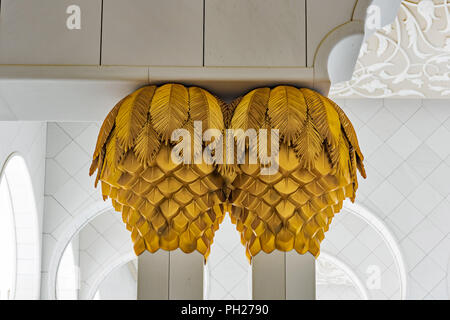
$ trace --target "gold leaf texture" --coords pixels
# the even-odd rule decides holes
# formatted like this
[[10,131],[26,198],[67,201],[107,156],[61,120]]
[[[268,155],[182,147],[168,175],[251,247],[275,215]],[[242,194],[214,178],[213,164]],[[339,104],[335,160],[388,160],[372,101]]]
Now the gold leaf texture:
[[167,250],[174,250],[178,248],[187,253],[197,250],[207,258],[214,234],[223,218],[224,207],[226,203],[222,190],[223,180],[212,165],[202,164],[193,164],[189,165],[174,163],[171,157],[172,144],[169,140],[172,130],[185,127],[186,123],[192,122],[191,113],[206,123],[206,128],[218,126],[223,129],[224,125],[219,103],[212,95],[200,88],[187,88],[178,84],[168,84],[160,87],[148,86],[137,90],[119,103],[107,117],[99,135],[91,172],[98,170],[104,199],[110,198],[116,211],[122,212],[123,221],[130,233],[137,256],[146,250],[154,252],[160,249]]
[[[202,88],[185,86],[178,84],[166,84],[161,86],[148,86],[140,89],[120,101],[108,115],[100,131],[90,171],[92,175],[97,169],[104,199],[111,198],[114,208],[122,214],[123,220],[131,234],[136,254],[148,251],[180,249],[187,253],[197,250],[207,258],[216,231],[226,212],[230,212],[231,218],[240,234],[249,259],[261,251],[269,253],[274,250],[289,251],[294,249],[301,254],[309,252],[316,256],[320,253],[320,244],[335,214],[341,210],[344,198],[354,200],[357,187],[357,170],[365,177],[363,158],[354,129],[346,115],[334,102],[312,90],[285,86],[256,89],[228,105]],[[169,139],[174,129],[184,128],[193,133],[194,120],[202,122],[203,130],[217,129],[223,132],[227,129],[279,129],[280,146],[277,173],[270,175],[261,175],[261,163],[232,165],[178,164],[171,160],[172,144]]]
[[[280,86],[270,90],[270,97],[264,108],[248,112],[255,112],[254,117],[258,117],[265,108],[270,128],[279,129],[280,134],[279,169],[277,173],[272,175],[260,175],[261,164],[239,164],[239,173],[233,182],[233,189],[230,202],[233,206],[231,215],[237,229],[241,234],[241,240],[245,247],[249,260],[261,251],[269,253],[276,249],[283,251],[295,250],[301,254],[308,252],[317,257],[320,251],[320,244],[335,214],[341,210],[344,198],[350,198],[353,202],[357,188],[356,163],[362,168],[362,157],[353,128],[343,112],[330,100],[311,90],[284,86]],[[242,105],[237,105],[231,124],[242,118]],[[257,127],[262,128],[264,123],[258,122]],[[248,101],[249,97],[244,96],[242,101]]]

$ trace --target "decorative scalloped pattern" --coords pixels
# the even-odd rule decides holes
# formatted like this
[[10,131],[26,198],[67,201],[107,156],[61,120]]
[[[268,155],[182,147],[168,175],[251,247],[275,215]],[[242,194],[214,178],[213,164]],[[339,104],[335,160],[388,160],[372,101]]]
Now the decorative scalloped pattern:
[[[179,248],[187,254],[196,250],[207,257],[216,231],[228,211],[239,232],[249,259],[262,250],[269,253],[275,250],[289,251],[293,249],[302,254],[309,252],[318,257],[321,243],[333,217],[342,207],[342,202],[346,197],[354,200],[357,187],[357,168],[365,178],[362,156],[353,127],[341,109],[330,100],[311,90],[284,86],[256,89],[229,106],[203,89],[194,87],[188,88],[178,84],[168,84],[158,87],[150,86],[139,89],[120,101],[107,116],[100,132],[90,171],[91,175],[97,170],[97,179],[101,181],[103,199],[111,198],[114,208],[120,212],[133,240],[136,255],[145,251],[172,250]],[[269,128],[279,130],[281,146],[278,161],[279,170],[273,174],[263,176],[260,164],[191,164],[176,164],[171,159],[172,143],[167,140],[176,123],[190,131],[194,120],[203,120],[204,129],[219,127],[254,129]],[[187,110],[187,114],[180,113],[180,108]]]

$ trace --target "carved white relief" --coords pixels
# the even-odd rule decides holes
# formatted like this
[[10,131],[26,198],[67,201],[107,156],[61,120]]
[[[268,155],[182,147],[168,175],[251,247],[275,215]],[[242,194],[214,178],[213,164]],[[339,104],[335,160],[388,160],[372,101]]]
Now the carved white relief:
[[316,283],[319,285],[326,285],[330,284],[337,285],[341,285],[353,287],[355,286],[354,282],[346,272],[328,260],[324,259],[317,259],[316,264]]
[[363,43],[357,63],[351,80],[333,85],[329,94],[334,97],[358,97],[379,98],[408,96],[422,98],[443,98],[450,97],[450,0],[423,0],[419,1],[405,0],[401,5],[396,20],[392,24],[377,31]]

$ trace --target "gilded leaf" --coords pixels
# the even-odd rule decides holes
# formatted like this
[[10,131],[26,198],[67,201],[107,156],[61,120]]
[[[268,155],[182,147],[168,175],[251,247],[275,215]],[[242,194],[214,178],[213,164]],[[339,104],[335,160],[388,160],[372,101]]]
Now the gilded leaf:
[[265,116],[270,94],[270,88],[260,88],[252,91],[244,96],[239,102],[234,111],[234,114],[231,121],[231,129],[242,129],[244,132],[248,129],[253,129],[258,130],[263,125]]
[[115,128],[112,132],[108,140],[106,147],[106,151],[105,156],[106,166],[111,172],[115,171],[117,166],[121,160],[124,154],[124,152],[120,145],[118,141],[117,133],[117,129]]
[[[97,187],[99,181],[101,177],[101,174],[105,164],[104,161],[105,156],[106,152],[106,147],[103,147],[99,153],[98,159],[97,172],[96,178],[94,186]],[[94,169],[92,172],[92,168],[91,166],[91,170],[92,174],[91,175],[96,171]]]
[[160,142],[158,136],[156,132],[153,128],[150,121],[147,121],[141,130],[136,140],[136,143],[134,147],[134,151],[138,159],[144,167],[150,166],[155,158],[160,146]]
[[99,165],[99,157],[97,157],[99,156],[95,157],[91,164],[89,171],[89,176],[92,176],[94,172],[98,169]]
[[[203,151],[202,147],[203,143],[203,138],[202,134],[199,130],[195,131],[194,128],[194,123],[192,119],[190,119],[183,125],[183,129],[185,129],[190,133],[191,141],[191,145],[190,154],[185,156],[190,157],[191,161],[191,163],[194,163],[194,159],[197,157],[202,157],[203,155]],[[195,149],[195,140],[200,142],[200,148]]]
[[198,87],[189,87],[189,96],[190,116],[193,121],[202,121],[203,130],[213,129],[224,130],[224,125],[223,117],[219,101],[215,97],[205,90]]
[[[224,134],[223,145],[223,159],[224,159],[222,164],[217,164],[217,171],[220,173],[224,180],[225,184],[227,187],[226,193],[231,191],[231,184],[235,178],[236,174],[239,170],[238,169],[236,153],[233,146],[228,149],[229,145],[227,145],[226,137]],[[232,163],[227,163],[227,157],[229,157],[228,153],[233,156]],[[233,142],[234,144],[234,139]]]
[[[232,129],[238,145],[241,146],[244,142],[248,146],[245,135],[247,130],[252,129],[257,133],[264,123],[270,92],[270,88],[258,88],[245,95],[237,105],[234,111],[234,114],[231,120],[231,129]],[[253,144],[251,152],[256,152],[257,144]]]
[[143,127],[147,120],[151,102],[155,91],[156,86],[146,86],[134,92],[124,100],[120,108],[116,119],[117,135],[118,141],[122,149],[126,152],[133,147],[135,140]]
[[[125,99],[122,99],[120,102],[115,105],[113,109],[109,112],[102,125],[100,129],[93,157],[94,161],[99,155],[101,150],[104,146],[115,124],[115,122],[119,109],[121,105]],[[92,171],[91,176],[93,173]]]
[[183,85],[177,84],[166,84],[157,88],[151,103],[150,112],[153,126],[156,131],[161,137],[162,141],[166,143],[168,142],[173,131],[182,127],[188,118],[189,112],[189,103],[188,90]]
[[349,179],[349,181],[351,177],[350,162],[350,151],[348,142],[344,135],[343,134],[340,136],[338,148],[339,154],[338,174]]
[[272,127],[280,130],[280,138],[289,145],[291,145],[301,131],[306,119],[306,112],[307,114],[306,104],[303,95],[299,89],[289,86],[279,86],[271,90],[268,105],[268,114]]
[[309,115],[307,115],[303,128],[298,136],[294,142],[295,151],[299,160],[303,167],[309,169],[313,168],[316,160],[322,149],[322,140],[314,124]]
[[356,161],[358,169],[363,177],[366,178],[366,175],[363,163],[364,157],[360,149],[357,137],[353,126],[347,116],[344,112],[337,104],[330,100],[331,99],[326,98],[334,108],[338,114],[342,128],[350,144],[354,149],[356,153]]
[[338,147],[341,130],[341,126],[338,114],[332,105],[324,97],[313,90],[303,88],[300,89],[304,96],[308,107],[308,111],[315,125],[323,140],[325,140],[328,146],[327,149],[330,153],[329,155],[333,168],[337,166],[339,159]]
[[358,184],[356,172],[357,168],[356,159],[356,154],[352,147],[349,154],[350,173],[353,184],[353,196],[351,199],[352,202],[354,202],[356,193],[356,191],[358,188]]
[[230,127],[232,118],[234,114],[236,108],[242,99],[242,97],[239,97],[235,99],[230,103],[226,103],[220,100],[221,104],[221,107],[224,120],[224,123],[227,129]]

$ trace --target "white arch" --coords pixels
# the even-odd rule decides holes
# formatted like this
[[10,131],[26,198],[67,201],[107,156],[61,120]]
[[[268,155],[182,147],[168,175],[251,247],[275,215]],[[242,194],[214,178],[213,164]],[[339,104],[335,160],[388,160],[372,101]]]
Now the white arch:
[[[314,88],[321,89],[322,93],[327,96],[330,84],[329,68],[333,69],[333,67],[329,65],[329,61],[334,61],[335,64],[344,65],[348,68],[356,63],[355,54],[357,58],[360,49],[361,43],[358,44],[358,41],[363,39],[364,35],[364,21],[358,20],[349,21],[336,27],[327,34],[321,41],[315,53],[314,60]],[[346,41],[350,38],[353,45],[345,47],[337,51],[332,50],[342,41]]]
[[[32,247],[32,250],[24,250],[20,257],[16,253],[16,270],[22,270],[20,274],[16,272],[16,280],[15,293],[20,293],[20,299],[39,299],[40,293],[41,252],[38,216],[33,186],[27,163],[24,157],[19,152],[14,152],[9,155],[2,168],[0,175],[0,182],[5,175],[13,174],[13,177],[9,177],[8,181],[15,222],[15,229],[16,239],[29,239],[31,234],[31,240],[25,244]],[[32,283],[31,290],[25,287],[22,288],[22,284],[29,282],[30,275],[32,278]],[[11,165],[16,167],[13,173],[8,173],[8,169]],[[32,267],[29,266],[32,260]],[[16,242],[16,252],[17,250],[17,240]],[[20,281],[23,276],[24,281]],[[18,219],[19,215],[23,217]]]
[[365,300],[369,300],[369,296],[366,288],[360,279],[352,269],[345,263],[334,255],[322,251],[318,259],[322,258],[329,261],[338,267],[347,274],[361,294],[364,301]]
[[99,287],[105,278],[113,271],[117,268],[137,258],[134,252],[130,252],[117,256],[113,257],[106,263],[106,267],[101,269],[95,276],[95,281],[90,288],[86,296],[86,299],[91,300],[93,299]]
[[[14,211],[11,196],[10,188],[6,174],[2,174],[0,177],[0,205],[2,224],[0,229],[2,233],[0,236],[2,237],[0,245],[7,251],[2,254],[2,260],[0,263],[3,267],[0,267],[2,274],[0,277],[4,280],[10,281],[6,299],[14,299],[17,280],[17,245],[16,228]],[[4,290],[0,294],[5,295]],[[4,299],[6,297],[0,297],[0,299]],[[2,290],[7,289],[3,286]]]
[[109,201],[99,201],[85,208],[83,208],[77,211],[74,218],[65,222],[65,226],[57,243],[56,244],[50,259],[48,271],[48,288],[47,295],[48,299],[55,300],[56,298],[56,285],[58,268],[62,257],[67,246],[72,240],[75,235],[79,233],[80,230],[92,220],[99,215],[107,212],[113,209]]
[[367,28],[365,24],[367,8],[371,5],[376,5],[381,9],[380,13],[381,23],[380,28],[393,22],[402,0],[357,0],[350,20],[332,29],[325,35],[316,49],[313,62],[314,70],[314,88],[327,96],[330,84],[330,80],[341,81],[350,80],[352,74],[349,70],[353,70],[363,41],[368,36],[374,31]]
[[[85,209],[81,209],[79,213],[75,215],[75,218],[66,222],[66,226],[61,236],[54,249],[49,267],[48,284],[48,299],[56,299],[56,279],[59,263],[66,247],[77,233],[88,223],[97,216],[112,209],[110,202],[97,202]],[[397,241],[387,226],[374,214],[361,205],[347,201],[344,204],[344,209],[366,221],[382,238],[392,253],[400,279],[400,293],[401,299],[406,299],[407,289],[407,278],[406,267],[403,256]],[[115,257],[113,262],[116,266],[127,259],[131,260],[131,255],[134,259],[136,257],[131,253],[119,257]],[[112,271],[110,267],[100,274],[100,278]],[[96,293],[91,289],[88,296],[92,298]]]
[[407,296],[407,271],[405,261],[398,242],[384,222],[381,220],[373,213],[361,205],[356,203],[352,203],[348,200],[344,202],[344,209],[362,219],[372,227],[380,236],[388,247],[394,259],[397,271],[400,276],[400,296],[402,300],[405,300]]
[[347,36],[339,41],[331,50],[328,57],[327,67],[330,80],[331,84],[336,84],[344,81],[351,80],[353,73],[359,54],[362,43],[363,43],[364,35],[360,33]]

